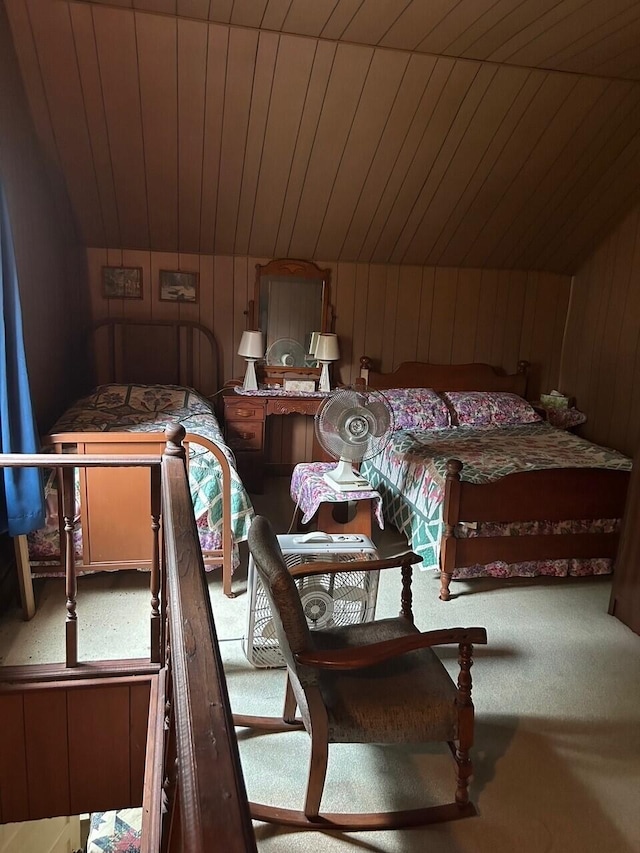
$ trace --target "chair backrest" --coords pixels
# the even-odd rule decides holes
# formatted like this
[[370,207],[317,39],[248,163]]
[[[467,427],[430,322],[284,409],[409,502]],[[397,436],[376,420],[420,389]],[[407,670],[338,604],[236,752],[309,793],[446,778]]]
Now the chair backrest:
[[256,516],[251,525],[248,536],[248,545],[261,581],[270,604],[281,651],[290,669],[297,672],[299,668],[293,655],[313,648],[313,643],[297,587],[286,565],[278,540],[268,519],[262,516]]

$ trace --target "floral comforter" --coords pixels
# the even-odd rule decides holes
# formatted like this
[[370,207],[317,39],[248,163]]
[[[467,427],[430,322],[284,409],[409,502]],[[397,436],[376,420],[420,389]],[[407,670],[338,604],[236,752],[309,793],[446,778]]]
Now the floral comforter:
[[[55,424],[50,433],[73,432],[163,432],[169,423],[181,422],[186,431],[203,436],[222,448],[231,465],[231,502],[232,536],[234,545],[246,539],[254,513],[251,501],[237,473],[232,452],[226,445],[219,425],[210,403],[193,390],[179,386],[120,384],[101,385],[92,393],[76,402]],[[213,453],[192,441],[189,446],[189,479],[201,546],[204,551],[220,549],[222,542],[222,494],[219,467]],[[28,535],[31,559],[43,562],[42,571],[34,570],[34,574],[55,574],[45,568],[59,561],[59,549],[56,496],[52,479],[47,490],[47,507],[51,510],[46,527]],[[82,559],[82,535],[78,518],[74,535],[77,558]]]
[[[559,430],[545,422],[508,427],[494,428],[461,427],[424,431],[397,431],[382,455],[362,463],[361,471],[383,498],[386,518],[405,534],[412,549],[422,557],[424,569],[438,569],[442,528],[443,504],[447,459],[456,458],[463,462],[462,480],[482,484],[519,471],[563,467],[591,467],[630,470],[631,460],[618,452],[591,443],[571,433]],[[510,566],[498,562],[485,566],[471,566],[456,570],[453,577],[558,575],[603,574],[611,571],[610,560],[575,560],[518,563]],[[552,522],[458,525],[457,536],[484,536],[585,531],[585,522]],[[609,531],[617,527],[619,520],[590,521],[587,529]]]

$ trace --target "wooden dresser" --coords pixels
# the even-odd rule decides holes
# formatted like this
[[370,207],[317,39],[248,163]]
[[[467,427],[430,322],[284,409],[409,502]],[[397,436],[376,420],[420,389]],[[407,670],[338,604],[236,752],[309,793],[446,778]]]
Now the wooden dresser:
[[[237,394],[232,386],[223,391],[224,423],[226,441],[235,454],[239,473],[246,487],[250,492],[259,493],[263,492],[266,459],[265,446],[265,436],[268,416],[298,414],[314,417],[323,397],[306,397],[278,394],[274,396]],[[317,460],[329,459],[314,441],[313,458]]]

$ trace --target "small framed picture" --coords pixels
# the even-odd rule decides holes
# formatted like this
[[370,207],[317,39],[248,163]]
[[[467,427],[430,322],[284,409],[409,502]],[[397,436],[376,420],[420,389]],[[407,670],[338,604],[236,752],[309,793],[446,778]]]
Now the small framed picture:
[[102,294],[106,298],[142,299],[142,267],[126,267],[102,266]]
[[198,273],[194,272],[188,272],[160,270],[160,300],[165,301],[184,302],[193,303],[197,302],[198,278]]

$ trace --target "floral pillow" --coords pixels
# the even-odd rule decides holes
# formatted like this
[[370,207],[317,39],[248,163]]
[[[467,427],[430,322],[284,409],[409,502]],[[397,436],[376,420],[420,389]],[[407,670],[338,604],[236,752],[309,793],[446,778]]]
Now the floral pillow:
[[442,395],[450,408],[452,424],[458,426],[507,426],[531,423],[542,420],[529,403],[521,397],[515,394],[506,392],[446,392]]
[[445,428],[451,426],[451,419],[447,406],[443,400],[433,389],[423,388],[400,388],[387,390],[383,392],[390,404],[393,412],[395,429],[424,429]]

